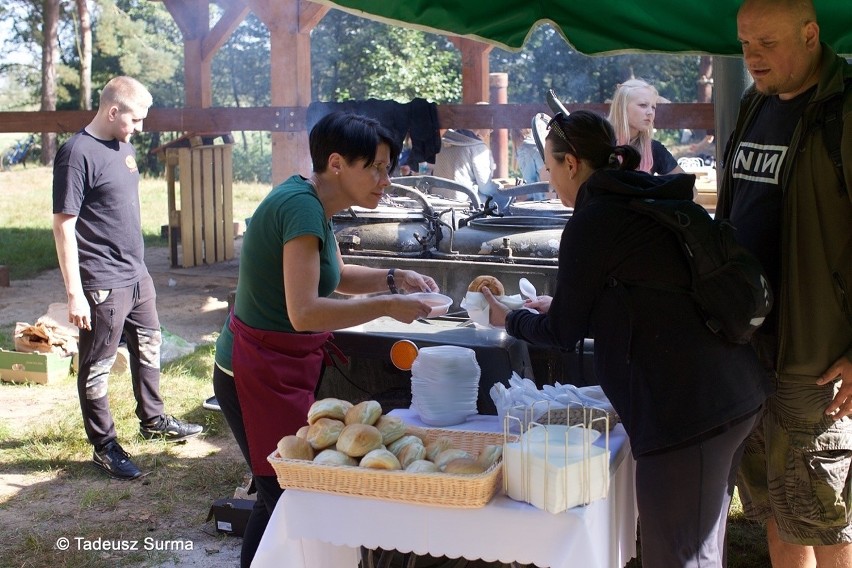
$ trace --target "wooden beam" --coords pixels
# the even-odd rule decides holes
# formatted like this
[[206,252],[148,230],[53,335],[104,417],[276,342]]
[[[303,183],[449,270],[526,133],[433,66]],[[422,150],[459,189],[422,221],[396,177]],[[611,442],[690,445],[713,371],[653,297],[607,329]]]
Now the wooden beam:
[[[229,108],[151,108],[143,126],[145,131],[184,131],[193,132],[238,131],[242,130],[290,133],[305,133],[307,105],[293,106]],[[438,106],[437,111],[440,127],[509,129],[529,127],[532,117],[539,112],[553,114],[546,105],[515,104],[499,105],[451,104]],[[0,132],[22,133],[33,132],[75,132],[89,123],[94,116],[94,111],[68,111],[0,112]],[[714,105],[710,103],[669,103],[658,105],[655,126],[662,129],[714,129]],[[569,111],[587,109],[606,115],[609,105],[605,103],[585,103],[581,104],[565,104]]]
[[209,25],[208,21],[209,17],[209,0],[162,0],[165,6],[177,24],[185,40],[186,39],[200,39],[207,33]]
[[299,0],[299,16],[298,29],[299,33],[308,33],[313,30],[329,10],[329,6],[317,4],[306,0]]
[[225,9],[222,15],[211,30],[205,36],[201,48],[201,55],[203,60],[211,60],[215,54],[230,37],[233,32],[246,17],[250,11],[250,7],[242,0],[227,0],[224,7]]

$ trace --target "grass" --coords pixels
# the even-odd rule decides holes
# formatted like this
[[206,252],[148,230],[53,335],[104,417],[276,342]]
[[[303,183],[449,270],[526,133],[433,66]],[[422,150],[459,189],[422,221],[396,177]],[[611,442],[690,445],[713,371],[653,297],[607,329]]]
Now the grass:
[[[28,279],[45,270],[58,267],[52,232],[52,169],[48,167],[29,165],[25,168],[19,165],[6,172],[0,171],[0,265],[7,265],[12,280]],[[168,205],[165,179],[157,178],[143,178],[140,183],[140,203],[143,234],[146,246],[166,246],[168,240],[161,238],[161,226],[168,224]],[[265,184],[253,184],[235,182],[233,186],[234,220],[241,223],[253,213],[255,207],[271,188]]]
[[[134,540],[149,536],[160,541],[187,539],[190,528],[203,525],[212,499],[232,494],[235,487],[244,483],[246,467],[241,458],[218,458],[217,444],[232,443],[231,435],[221,414],[200,409],[200,401],[209,396],[213,349],[212,345],[204,345],[188,356],[165,366],[161,380],[161,391],[171,413],[205,426],[205,442],[210,444],[209,454],[189,458],[181,455],[181,447],[160,442],[147,442],[139,437],[130,377],[126,374],[110,377],[110,403],[119,439],[141,469],[153,472],[140,483],[112,482],[91,467],[91,447],[85,440],[76,394],[67,397],[47,416],[24,422],[0,420],[0,469],[6,474],[43,477],[46,481],[23,489],[19,495],[0,504],[0,509],[26,511],[26,522],[5,528],[3,542],[0,546],[0,566],[105,568],[119,565],[158,566],[174,558],[173,552],[160,550],[121,553],[118,557],[98,551],[72,550],[59,557],[54,544],[60,536],[79,535],[106,540]],[[55,384],[37,386],[3,384],[4,389],[38,389],[44,397],[52,391],[76,393],[76,378],[69,377]],[[19,499],[56,503],[56,507],[44,507],[33,513],[28,507],[18,507]],[[22,563],[13,563],[13,558],[26,558]],[[140,537],[140,524],[145,527]]]

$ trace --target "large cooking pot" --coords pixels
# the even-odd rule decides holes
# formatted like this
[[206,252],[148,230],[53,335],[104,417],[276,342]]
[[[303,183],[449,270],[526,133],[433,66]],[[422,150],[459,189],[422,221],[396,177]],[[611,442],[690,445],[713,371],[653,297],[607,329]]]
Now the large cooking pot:
[[509,204],[507,208],[507,215],[511,216],[536,217],[556,217],[569,218],[573,213],[573,208],[564,206],[559,200],[543,200],[541,201],[515,201]]
[[425,194],[413,187],[393,184],[377,208],[371,209],[355,206],[333,215],[336,236],[343,252],[364,251],[375,251],[390,254],[422,254],[434,248],[441,235],[440,226],[452,231],[472,215],[470,202],[452,200]]
[[503,260],[519,257],[534,259],[557,259],[561,235],[567,219],[563,217],[506,216],[472,219],[467,225],[452,232],[439,241],[437,250],[448,255],[476,255],[482,260]]

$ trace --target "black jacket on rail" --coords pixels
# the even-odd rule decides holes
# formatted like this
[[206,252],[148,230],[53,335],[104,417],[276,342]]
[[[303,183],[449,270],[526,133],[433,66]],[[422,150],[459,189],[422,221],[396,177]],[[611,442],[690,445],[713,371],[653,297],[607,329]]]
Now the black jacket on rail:
[[750,346],[730,343],[707,330],[693,300],[686,294],[638,286],[612,285],[612,278],[634,282],[651,281],[686,287],[690,280],[689,267],[673,232],[648,217],[614,203],[636,193],[637,187],[655,198],[692,199],[693,175],[652,176],[643,172],[603,170],[594,173],[580,189],[574,213],[567,223],[561,239],[556,290],[549,312],[542,315],[523,310],[512,311],[505,325],[509,334],[529,342],[571,348],[584,337],[594,337],[595,376],[624,424],[635,456],[681,446],[712,434],[732,422],[755,413],[771,391],[772,385]]

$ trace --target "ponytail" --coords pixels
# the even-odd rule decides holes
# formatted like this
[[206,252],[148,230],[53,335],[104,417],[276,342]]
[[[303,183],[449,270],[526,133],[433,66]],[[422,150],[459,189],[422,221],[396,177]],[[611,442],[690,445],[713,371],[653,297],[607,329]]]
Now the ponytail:
[[613,147],[612,152],[609,157],[608,168],[612,169],[627,170],[635,170],[640,163],[641,157],[636,148],[629,144],[624,144]]

